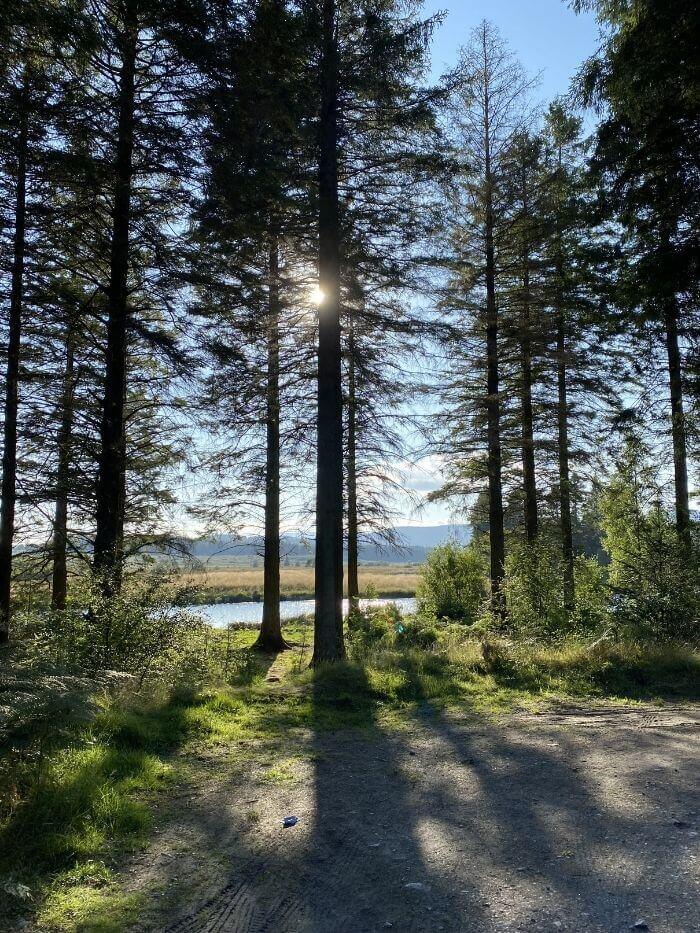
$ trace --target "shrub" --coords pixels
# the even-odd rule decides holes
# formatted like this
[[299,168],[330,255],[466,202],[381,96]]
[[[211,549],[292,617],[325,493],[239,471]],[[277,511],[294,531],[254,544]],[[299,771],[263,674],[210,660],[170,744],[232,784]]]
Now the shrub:
[[423,568],[417,594],[420,614],[435,618],[442,618],[470,625],[476,622],[486,596],[485,582],[486,574],[483,558],[472,545],[465,547],[452,543],[446,543],[435,548],[431,551]]
[[599,500],[604,546],[610,557],[609,575],[616,629],[623,636],[636,638],[697,639],[700,635],[700,588],[697,581],[700,570],[700,549],[696,541],[680,541],[674,522],[662,504],[661,488],[649,463],[641,459],[632,446]]
[[585,634],[595,632],[604,627],[609,621],[609,591],[606,580],[606,571],[596,559],[579,556],[575,558],[574,572],[575,588],[575,604],[573,612],[569,613],[565,609],[563,583],[564,570],[562,558],[557,548],[544,539],[534,544],[516,543],[511,546],[506,559],[504,589],[508,611],[508,628],[515,633],[537,637],[551,638],[573,633]]
[[45,643],[44,651],[64,668],[92,673],[109,670],[125,672],[137,676],[141,683],[149,675],[165,675],[177,667],[182,677],[201,678],[206,667],[205,625],[202,620],[188,612],[172,605],[173,591],[167,580],[161,574],[141,575],[125,578],[121,593],[106,599],[93,579],[87,578],[75,587],[68,608],[62,612],[35,616],[31,621],[32,635]]
[[439,640],[439,632],[436,624],[423,616],[418,615],[401,620],[396,627],[396,643],[401,646],[418,648],[428,650],[434,647]]
[[384,639],[394,631],[401,621],[401,614],[394,604],[390,603],[382,606],[369,606],[364,609],[353,610],[348,617],[348,633],[351,645],[357,648],[366,648],[376,644]]
[[607,572],[597,559],[580,555],[575,558],[574,567],[575,595],[575,606],[571,627],[573,631],[583,634],[599,631],[609,624],[611,618],[610,611],[610,591],[607,578]]
[[561,559],[552,546],[545,542],[534,544],[515,543],[510,547],[506,558],[503,588],[508,610],[508,627],[517,633],[548,637],[562,633],[570,627],[564,606],[563,591],[563,567]]

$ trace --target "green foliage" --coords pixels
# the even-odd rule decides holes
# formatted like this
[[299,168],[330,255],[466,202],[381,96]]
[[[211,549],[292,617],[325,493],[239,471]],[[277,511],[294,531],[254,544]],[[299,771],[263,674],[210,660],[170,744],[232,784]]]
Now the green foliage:
[[609,592],[604,568],[594,558],[576,557],[574,567],[575,591],[574,612],[568,613],[565,607],[563,582],[564,570],[563,562],[559,549],[545,540],[540,540],[537,544],[513,543],[508,552],[504,585],[508,610],[508,630],[520,636],[540,638],[554,638],[573,633],[583,634],[601,631],[609,621]]
[[481,556],[473,545],[463,547],[453,543],[446,543],[435,548],[431,551],[422,570],[422,577],[417,594],[419,611],[426,615],[471,625],[475,623],[486,598],[485,585],[485,567]]
[[549,637],[565,632],[570,624],[564,607],[563,578],[563,562],[550,544],[541,542],[533,545],[514,542],[507,555],[503,588],[508,609],[508,626],[515,632],[528,635]]
[[604,546],[610,557],[609,576],[613,597],[613,609],[616,629],[624,636],[638,638],[698,639],[700,635],[700,550],[696,542],[687,543],[679,539],[675,525],[662,505],[661,492],[653,468],[639,456],[638,450],[629,447],[616,473],[601,495],[599,504]]
[[397,645],[427,650],[432,648],[438,643],[440,636],[438,626],[427,617],[420,615],[403,619],[397,627],[396,641]]
[[583,634],[602,631],[610,622],[610,591],[607,570],[596,558],[590,558],[579,555],[574,558],[575,604],[570,628],[575,632]]
[[388,637],[400,622],[401,616],[394,604],[388,604],[384,606],[368,607],[364,609],[355,609],[349,614],[347,624],[351,650],[360,651]]
[[63,612],[33,616],[24,620],[24,632],[45,643],[44,652],[63,668],[93,673],[112,670],[134,674],[142,683],[147,676],[161,677],[176,669],[181,678],[187,680],[202,677],[206,668],[204,653],[206,627],[201,619],[184,610],[173,606],[173,591],[167,579],[156,571],[150,574],[141,573],[127,578],[119,594],[106,599],[97,581],[91,578],[82,578],[73,590],[68,608]]

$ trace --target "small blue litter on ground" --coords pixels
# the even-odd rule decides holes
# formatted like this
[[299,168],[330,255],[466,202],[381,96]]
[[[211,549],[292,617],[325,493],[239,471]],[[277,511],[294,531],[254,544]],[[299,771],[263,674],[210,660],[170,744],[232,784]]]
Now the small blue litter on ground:
[[283,818],[282,823],[285,828],[294,826],[299,822],[299,818],[297,816],[291,815]]

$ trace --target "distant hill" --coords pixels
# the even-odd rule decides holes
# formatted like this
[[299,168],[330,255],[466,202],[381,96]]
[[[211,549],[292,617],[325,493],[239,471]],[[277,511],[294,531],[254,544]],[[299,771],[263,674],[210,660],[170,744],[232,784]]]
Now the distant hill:
[[[455,540],[465,545],[471,539],[471,528],[467,525],[450,525],[420,526],[397,526],[394,531],[401,544],[397,546],[390,546],[377,535],[367,536],[360,541],[359,558],[362,563],[407,563],[422,562],[432,548],[449,540]],[[259,557],[262,553],[262,539],[258,536],[246,536],[239,538],[229,535],[223,535],[217,538],[207,538],[186,542],[194,558],[209,561]],[[283,535],[281,541],[282,559],[295,563],[304,563],[313,558],[314,540],[292,532]]]

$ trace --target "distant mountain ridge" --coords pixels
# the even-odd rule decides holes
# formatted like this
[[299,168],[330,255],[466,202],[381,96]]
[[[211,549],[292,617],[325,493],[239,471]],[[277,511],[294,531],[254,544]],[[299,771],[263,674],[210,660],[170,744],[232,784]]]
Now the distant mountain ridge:
[[[431,549],[451,539],[465,545],[471,538],[471,527],[463,524],[426,526],[396,526],[393,531],[400,544],[396,546],[387,543],[378,535],[366,536],[361,539],[359,546],[359,561],[366,563],[411,563],[423,561]],[[238,538],[232,535],[223,535],[216,538],[206,538],[194,540],[184,540],[193,557],[203,560],[219,557],[254,557],[262,555],[262,536],[249,535]],[[281,558],[296,562],[313,559],[315,541],[297,532],[288,532],[281,536]]]

